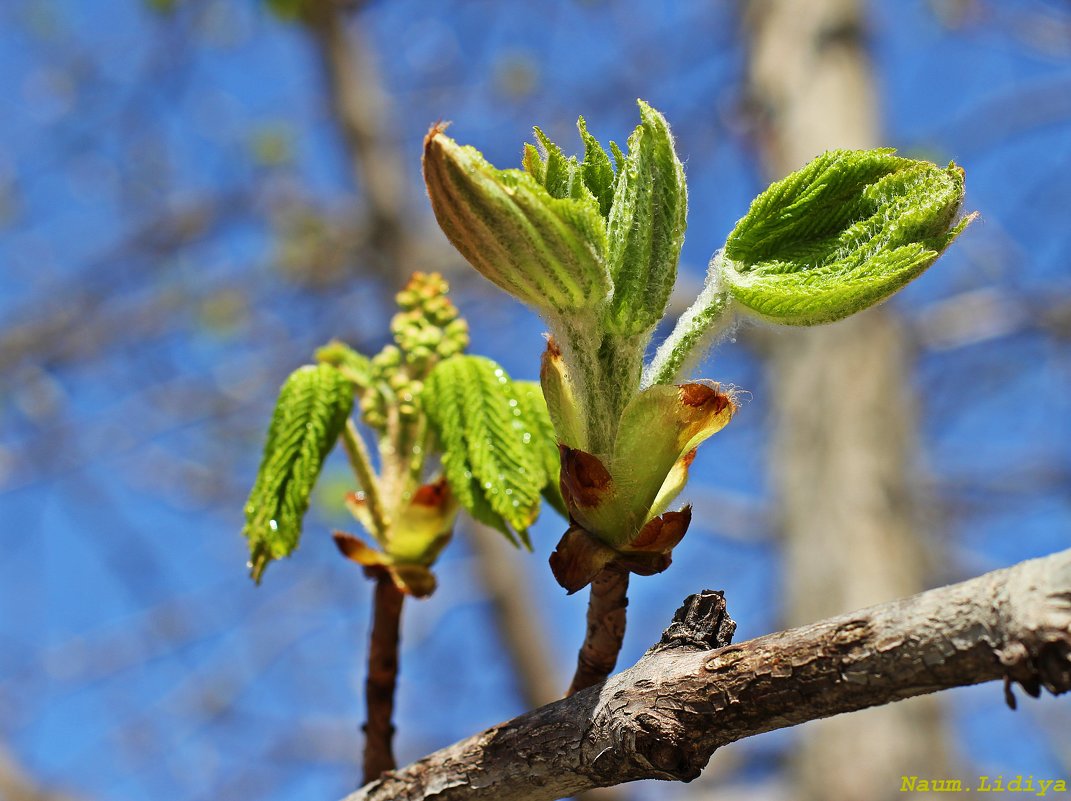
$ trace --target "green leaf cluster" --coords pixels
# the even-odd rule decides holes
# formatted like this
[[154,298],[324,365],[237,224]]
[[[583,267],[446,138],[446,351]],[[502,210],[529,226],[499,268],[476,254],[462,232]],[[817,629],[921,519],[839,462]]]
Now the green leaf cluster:
[[308,507],[314,484],[320,473],[324,460],[338,439],[353,404],[353,385],[330,365],[304,366],[292,373],[281,388],[272,418],[257,478],[245,506],[246,523],[243,532],[250,543],[252,576],[258,582],[268,562],[288,555],[297,547],[300,537],[303,517]]
[[[537,127],[534,144],[524,145],[523,171],[494,169],[474,148],[460,146],[435,125],[425,139],[424,174],[433,210],[447,237],[481,274],[543,314],[552,332],[541,368],[541,385],[561,452],[561,490],[572,525],[552,560],[556,577],[573,591],[610,560],[636,572],[662,570],[691,519],[686,510],[663,511],[684,485],[696,444],[728,422],[734,407],[731,395],[701,383],[658,386],[678,382],[709,345],[725,333],[739,314],[787,325],[811,325],[838,320],[879,302],[922,273],[973,219],[956,220],[964,194],[963,170],[900,157],[888,149],[828,152],[759,195],[712,261],[706,286],[646,367],[642,364],[649,337],[665,311],[674,283],[686,226],[687,198],[684,172],[664,117],[640,100],[640,122],[623,151],[611,141],[609,155],[579,119],[584,158],[568,156]],[[470,457],[450,463],[447,471],[479,488],[481,480]],[[461,446],[465,416],[457,410],[440,433]],[[679,438],[695,424],[704,436]]]
[[433,207],[444,233],[468,261],[489,280],[524,302],[550,313],[564,313],[596,303],[608,290],[609,278],[605,263],[605,226],[589,197],[554,197],[528,173],[518,170],[496,170],[472,147],[460,147],[437,128],[430,132],[425,142],[424,173]]
[[499,530],[516,543],[518,539],[530,548],[527,530],[538,514],[541,492],[558,478],[556,448],[543,399],[532,383],[514,383],[503,369],[493,361],[479,356],[459,356],[440,363],[428,377],[423,404],[442,451],[443,471],[458,502],[478,520]]
[[[534,382],[513,382],[497,364],[485,358],[461,355],[468,344],[468,327],[447,297],[448,287],[439,274],[416,273],[396,298],[398,310],[390,322],[394,341],[371,359],[338,340],[316,350],[317,365],[298,369],[282,388],[269,431],[264,455],[246,510],[245,534],[250,541],[252,574],[258,582],[268,561],[290,554],[298,544],[302,520],[324,459],[336,440],[342,439],[358,488],[345,496],[345,506],[375,542],[371,545],[353,534],[335,532],[334,541],[343,555],[370,571],[386,572],[402,591],[421,598],[433,592],[437,582],[430,568],[450,538],[459,506],[503,532],[515,544],[530,546],[527,530],[538,514],[541,493],[564,514],[565,505],[557,486],[559,463],[557,443],[543,394]],[[378,470],[364,436],[348,417],[356,398],[378,448]]]

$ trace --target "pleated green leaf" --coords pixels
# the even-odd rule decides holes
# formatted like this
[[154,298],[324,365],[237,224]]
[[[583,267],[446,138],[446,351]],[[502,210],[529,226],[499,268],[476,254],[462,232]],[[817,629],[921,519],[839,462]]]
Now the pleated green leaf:
[[289,555],[298,545],[304,515],[324,460],[337,440],[353,405],[353,385],[332,365],[304,366],[292,373],[281,388],[270,425],[259,471],[245,507],[246,523],[242,533],[248,538],[251,556],[252,576],[258,583],[269,561]]
[[525,412],[530,402],[526,390],[518,390],[504,370],[488,358],[474,356],[457,356],[440,363],[429,375],[422,398],[427,415],[439,439],[445,476],[459,502],[478,520],[495,527],[516,543],[514,531],[527,546],[527,529],[538,515],[540,494],[547,482],[546,442],[538,421],[535,425]]
[[614,149],[619,162],[608,223],[609,265],[614,288],[606,323],[616,333],[628,336],[649,331],[662,317],[676,278],[676,271],[686,226],[687,196],[683,167],[676,155],[668,125],[660,113],[639,100],[641,123],[629,138],[627,155],[623,157]]
[[865,151],[830,151],[763,192],[733,230],[718,261],[723,286],[741,306],[756,316],[781,324],[810,325],[835,321],[882,301],[925,271],[973,218],[973,214],[955,223],[964,195],[964,173],[954,163],[943,169],[931,163],[899,157],[890,148]]
[[458,501],[475,519],[500,531],[517,544],[515,537],[503,518],[493,509],[485,498],[483,485],[472,471],[468,456],[469,448],[466,425],[467,412],[465,403],[469,393],[462,391],[457,381],[464,380],[458,363],[466,357],[456,357],[439,364],[429,376],[422,394],[422,405],[439,440],[438,449],[442,454],[443,470],[452,491]]
[[560,315],[599,303],[609,293],[609,275],[606,264],[606,230],[597,201],[577,174],[579,167],[575,159],[567,159],[543,136],[544,158],[533,147],[526,150],[524,161],[527,170],[495,170],[475,148],[458,146],[438,125],[426,136],[423,160],[425,183],[437,221],[452,244],[485,277],[520,300],[550,315]]

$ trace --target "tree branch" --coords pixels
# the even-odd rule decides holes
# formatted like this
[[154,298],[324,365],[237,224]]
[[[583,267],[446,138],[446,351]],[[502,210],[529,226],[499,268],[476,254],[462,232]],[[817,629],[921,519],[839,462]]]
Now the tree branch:
[[961,583],[728,647],[697,651],[724,638],[733,628],[709,593],[690,597],[674,622],[661,641],[631,668],[605,682],[445,748],[358,790],[344,801],[487,799],[508,798],[520,801],[555,799],[591,788],[651,778],[688,781],[697,777],[716,748],[760,733],[953,687],[1005,679],[1009,699],[1013,681],[1036,697],[1043,687],[1055,694],[1071,691],[1071,549]]

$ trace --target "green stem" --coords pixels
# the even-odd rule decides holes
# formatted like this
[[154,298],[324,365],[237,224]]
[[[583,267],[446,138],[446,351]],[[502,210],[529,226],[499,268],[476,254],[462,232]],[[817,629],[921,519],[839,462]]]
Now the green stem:
[[642,370],[643,336],[624,337],[604,334],[600,331],[592,332],[579,325],[561,323],[561,334],[555,336],[570,375],[573,379],[573,387],[580,412],[585,420],[588,441],[584,450],[605,457],[611,452],[624,408],[637,392]]
[[378,538],[386,532],[387,524],[380,496],[378,479],[372,467],[369,453],[362,438],[353,421],[348,419],[342,433],[343,445],[349,461],[365,499],[368,509],[376,528],[374,535]]
[[409,471],[409,480],[413,486],[418,486],[421,482],[428,454],[432,446],[432,433],[426,417],[422,413],[415,422],[410,450]]

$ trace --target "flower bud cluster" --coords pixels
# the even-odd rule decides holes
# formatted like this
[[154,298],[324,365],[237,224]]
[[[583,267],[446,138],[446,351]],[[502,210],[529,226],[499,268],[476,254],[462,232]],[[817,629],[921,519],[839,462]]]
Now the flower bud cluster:
[[364,393],[360,399],[362,418],[367,425],[375,430],[384,431],[387,425],[388,411],[387,396],[379,389],[385,384],[390,386],[390,377],[396,375],[404,377],[400,369],[403,360],[401,352],[396,345],[387,345],[379,353],[372,357],[370,374],[372,391]]
[[416,272],[404,289],[395,296],[400,311],[392,318],[390,325],[396,344],[389,344],[371,359],[371,377],[373,388],[388,388],[390,392],[376,391],[365,393],[361,400],[362,417],[369,426],[381,431],[386,429],[388,417],[388,404],[395,403],[402,422],[414,420],[419,414],[417,399],[423,389],[423,380],[435,364],[464,351],[469,343],[468,326],[446,294],[450,287],[440,274]]
[[409,372],[415,376],[424,376],[436,362],[462,352],[469,344],[467,323],[459,317],[457,309],[446,295],[449,286],[439,273],[418,273],[414,274],[408,284],[395,298],[400,310],[391,321],[391,331],[404,356]]

